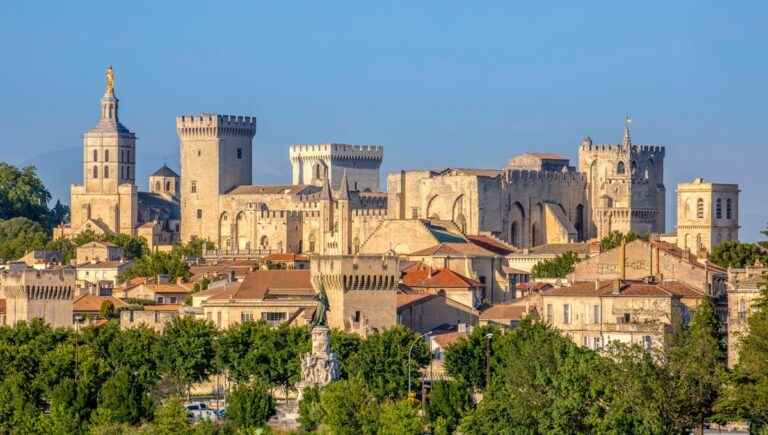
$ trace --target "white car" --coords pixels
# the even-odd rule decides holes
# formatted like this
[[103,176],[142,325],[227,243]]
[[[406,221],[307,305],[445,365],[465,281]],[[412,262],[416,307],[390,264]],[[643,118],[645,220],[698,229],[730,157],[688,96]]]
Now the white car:
[[215,422],[219,420],[219,416],[215,410],[209,408],[205,403],[199,402],[195,402],[193,403],[189,403],[185,405],[189,418],[191,422],[199,422],[197,421],[207,420]]

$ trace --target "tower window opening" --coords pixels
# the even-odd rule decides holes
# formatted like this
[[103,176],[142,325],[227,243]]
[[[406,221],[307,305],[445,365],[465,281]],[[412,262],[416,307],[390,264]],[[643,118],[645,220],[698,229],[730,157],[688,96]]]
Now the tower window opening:
[[617,164],[617,168],[616,173],[619,174],[624,174],[625,172],[625,166],[623,162],[620,162]]
[[98,152],[97,150],[93,150],[93,161],[98,161]]
[[109,162],[109,150],[105,150],[104,154],[105,154],[104,160],[105,162]]
[[92,178],[98,178],[98,167],[94,165],[93,168],[92,174]]
[[202,215],[203,215],[202,209],[197,209],[197,219],[202,219]]
[[732,202],[730,198],[729,198],[727,199],[726,200],[726,218],[728,219],[732,219]]
[[717,219],[721,219],[722,217],[722,201],[719,197],[716,201],[716,217]]
[[242,148],[237,148],[237,159],[242,159],[242,154],[243,156],[242,149]]
[[197,186],[196,181],[193,180],[191,183],[191,193],[196,193],[197,191]]
[[104,178],[109,178],[109,166],[105,166],[104,169]]
[[697,209],[696,207],[697,213],[697,218],[699,219],[703,219],[704,217],[704,200],[700,197],[697,201]]

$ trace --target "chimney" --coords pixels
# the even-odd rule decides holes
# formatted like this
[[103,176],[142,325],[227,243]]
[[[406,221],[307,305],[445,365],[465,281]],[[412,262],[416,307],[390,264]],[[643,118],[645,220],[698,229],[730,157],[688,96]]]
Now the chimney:
[[620,246],[619,265],[619,280],[626,280],[626,243],[623,238]]

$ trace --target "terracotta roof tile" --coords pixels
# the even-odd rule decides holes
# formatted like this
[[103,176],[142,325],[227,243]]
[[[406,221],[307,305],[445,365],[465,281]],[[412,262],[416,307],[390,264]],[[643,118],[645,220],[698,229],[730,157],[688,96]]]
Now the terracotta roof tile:
[[452,331],[450,332],[440,333],[432,336],[432,340],[444,349],[459,340],[469,335],[466,332]]
[[154,305],[144,305],[143,307],[144,311],[170,312],[178,312],[182,305],[180,304],[158,304]]
[[526,310],[524,306],[505,304],[498,304],[490,307],[482,312],[480,315],[480,320],[521,320],[526,314]]
[[181,285],[167,283],[165,284],[150,284],[146,286],[155,293],[164,294],[189,293],[191,293],[191,289],[185,287]]
[[562,287],[546,290],[541,293],[545,296],[574,296],[597,297],[670,297],[693,298],[700,298],[705,296],[703,293],[684,283],[675,281],[671,281],[656,283],[647,283],[642,281],[630,280],[626,280],[620,281],[621,289],[618,293],[614,291],[617,281],[600,281],[596,287],[595,282],[584,282],[576,283],[569,287]]
[[409,287],[452,288],[470,288],[483,286],[479,281],[466,277],[450,269],[446,268],[435,269],[423,264],[420,264],[405,270],[402,279],[403,284]]
[[492,257],[498,255],[474,243],[458,243],[446,242],[408,254],[411,256],[448,256],[452,255]]
[[305,255],[290,253],[274,253],[266,256],[261,259],[264,261],[309,261],[309,256]]
[[494,238],[484,235],[467,235],[466,237],[473,243],[500,256],[505,256],[517,250],[513,246]]
[[239,299],[262,300],[271,297],[314,297],[314,290],[311,282],[309,270],[260,270],[249,273],[237,288],[212,295],[208,300]]
[[402,309],[412,305],[432,299],[438,296],[433,294],[427,293],[410,293],[398,292],[396,296],[397,309]]
[[110,301],[115,308],[124,307],[128,305],[118,298],[111,296],[104,296],[90,295],[86,294],[81,296],[74,300],[72,309],[76,312],[89,311],[99,311],[103,302],[106,301]]

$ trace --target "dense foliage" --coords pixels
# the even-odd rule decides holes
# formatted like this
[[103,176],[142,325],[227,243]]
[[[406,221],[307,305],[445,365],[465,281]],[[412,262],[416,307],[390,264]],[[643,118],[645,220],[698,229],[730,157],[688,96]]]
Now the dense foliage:
[[611,231],[608,235],[604,236],[600,241],[600,247],[601,251],[605,251],[613,249],[621,245],[622,241],[628,243],[638,239],[648,240],[648,235],[640,235],[631,231],[625,234],[619,231]]
[[753,265],[758,261],[764,264],[768,263],[768,252],[758,244],[750,243],[744,243],[736,241],[726,241],[715,246],[712,250],[708,257],[710,261],[722,267],[742,268]]
[[48,203],[52,197],[37,174],[35,168],[31,166],[20,169],[6,163],[0,163],[0,220],[5,220],[20,217],[28,219],[39,224],[47,231],[65,221],[69,213],[68,208],[57,201],[53,209],[49,209]]
[[552,259],[541,261],[534,265],[531,272],[532,278],[565,278],[567,274],[573,272],[574,266],[579,260],[577,256],[574,252],[566,252]]

